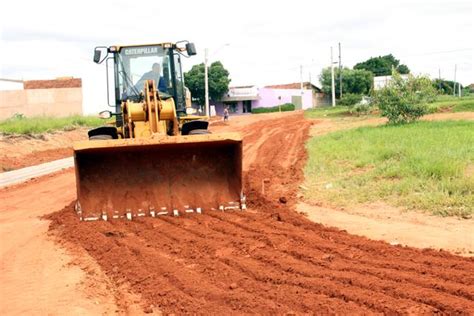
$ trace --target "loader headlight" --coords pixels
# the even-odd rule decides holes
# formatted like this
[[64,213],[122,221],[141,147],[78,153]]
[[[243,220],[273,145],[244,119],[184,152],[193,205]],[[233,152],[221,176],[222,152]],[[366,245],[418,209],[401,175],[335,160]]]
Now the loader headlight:
[[111,111],[105,110],[106,111],[102,111],[99,113],[99,117],[103,119],[107,119],[112,117],[112,113]]
[[186,113],[187,115],[191,115],[197,112],[196,111],[194,108],[186,108]]

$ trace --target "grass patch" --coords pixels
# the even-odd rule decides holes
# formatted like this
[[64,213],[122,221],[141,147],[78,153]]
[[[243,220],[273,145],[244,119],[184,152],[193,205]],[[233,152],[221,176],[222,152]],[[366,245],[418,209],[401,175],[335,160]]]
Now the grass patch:
[[291,103],[286,103],[279,106],[269,107],[253,108],[251,112],[253,113],[251,114],[267,113],[274,112],[278,112],[281,110],[282,112],[287,111],[294,111],[295,109],[295,105]]
[[334,106],[336,107],[328,106],[324,106],[306,110],[305,112],[305,116],[312,119],[315,118],[329,118],[342,117],[349,116],[351,115],[349,107],[345,106]]
[[424,121],[406,125],[392,126],[365,127],[332,133],[321,137],[314,137],[307,144],[309,159],[305,170],[307,190],[304,195],[310,200],[324,199],[338,205],[345,206],[355,203],[373,202],[379,200],[409,209],[425,210],[438,215],[472,216],[474,212],[474,148],[474,122],[466,121],[452,121],[430,122]]
[[29,118],[18,116],[6,120],[0,121],[0,133],[7,134],[37,134],[59,130],[71,130],[81,126],[94,127],[104,125],[104,120],[93,116],[82,116],[77,115],[73,116],[59,118],[57,117],[33,117]]
[[474,96],[468,96],[460,98],[456,97],[443,95],[444,96],[439,96],[437,101],[433,103],[429,104],[430,112],[443,112],[447,111],[454,112],[470,112],[474,111]]

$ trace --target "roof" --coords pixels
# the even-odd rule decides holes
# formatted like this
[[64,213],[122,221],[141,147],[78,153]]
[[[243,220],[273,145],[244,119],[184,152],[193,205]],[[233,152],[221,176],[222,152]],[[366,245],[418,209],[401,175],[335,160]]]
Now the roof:
[[[296,82],[298,83],[282,84],[265,86],[265,88],[280,89],[300,89],[301,87],[301,82]],[[312,88],[314,90],[321,92],[321,89],[313,84],[309,82],[303,82],[303,87],[306,89]]]
[[82,87],[82,80],[79,78],[67,77],[64,77],[51,80],[33,80],[23,81],[24,89],[40,89],[61,88],[71,88]]
[[256,86],[254,85],[247,85],[243,86],[233,86],[229,87],[229,89],[236,88],[252,88]]
[[225,96],[221,98],[221,101],[226,102],[244,101],[253,100],[258,100],[260,99],[258,95],[252,96],[254,95],[249,95],[245,96]]

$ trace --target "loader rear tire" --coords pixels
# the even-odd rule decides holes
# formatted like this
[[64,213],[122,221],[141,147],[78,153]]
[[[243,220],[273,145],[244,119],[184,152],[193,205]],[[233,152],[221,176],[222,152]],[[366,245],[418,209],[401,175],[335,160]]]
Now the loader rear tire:
[[190,133],[187,135],[196,135],[211,134],[211,132],[209,130],[205,129],[195,129],[188,132]]
[[110,135],[107,135],[103,134],[101,135],[97,135],[91,136],[90,135],[89,140],[109,140],[114,138]]

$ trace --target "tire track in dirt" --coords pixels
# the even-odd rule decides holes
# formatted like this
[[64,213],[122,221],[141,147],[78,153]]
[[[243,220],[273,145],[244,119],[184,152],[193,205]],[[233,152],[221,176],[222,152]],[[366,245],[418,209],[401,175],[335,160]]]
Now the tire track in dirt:
[[[225,249],[230,249],[225,243],[221,246],[218,242],[214,242],[214,240],[208,240],[200,233],[194,230],[184,229],[170,220],[164,219],[164,222],[172,226],[172,228],[166,231],[172,232],[177,236],[181,236],[184,238],[179,242],[184,243],[189,243],[195,240],[196,235],[204,240],[198,242],[205,245],[214,252],[219,253],[217,260],[212,260],[218,264],[217,270],[222,271],[226,270],[226,273],[234,274],[233,279],[242,279],[242,276],[236,278],[236,275],[243,274],[244,278],[247,277],[255,278],[255,274],[247,268],[248,266],[253,264],[262,266],[262,263],[253,259],[243,259],[246,261],[244,265],[237,263],[239,269],[235,270],[235,264],[238,260],[238,258],[230,258],[230,254],[226,254]],[[180,257],[183,257],[187,259],[194,259],[196,253],[191,249],[180,249]],[[271,300],[268,299],[265,301],[258,305],[266,306],[273,305]],[[262,293],[266,293],[269,289],[261,289]],[[142,234],[143,230],[141,227],[138,233]],[[225,289],[229,285],[225,283],[223,285]],[[159,247],[167,247],[166,243]],[[266,295],[264,294],[259,296],[261,297]],[[212,274],[207,276],[212,277]],[[255,288],[254,284],[253,288]]]
[[[294,211],[299,185],[303,178],[302,168],[306,160],[304,145],[311,123],[305,120],[300,112],[286,116],[257,122],[237,129],[244,136],[244,182],[250,211],[234,213],[206,212],[202,215],[187,215],[180,218],[141,219],[131,222],[122,221],[83,223],[79,222],[70,206],[51,216],[52,221],[51,229],[58,235],[84,249],[98,262],[110,278],[119,284],[126,283],[149,304],[164,312],[195,313],[199,314],[246,313],[266,314],[292,312],[296,313],[377,314],[423,313],[474,314],[474,280],[471,274],[474,269],[474,259],[454,256],[449,253],[395,246],[379,241],[373,241],[314,223]],[[262,184],[265,180],[265,196],[262,195]]]
[[[441,268],[446,261],[438,261],[437,258],[444,253],[434,253],[434,256],[428,260],[425,256],[422,264],[416,266],[412,264],[406,265],[401,262],[394,262],[390,260],[380,260],[377,252],[362,252],[349,241],[345,241],[337,240],[337,243],[347,245],[347,248],[340,252],[337,248],[329,246],[316,246],[324,240],[317,239],[321,236],[308,236],[308,234],[298,234],[293,231],[291,239],[306,244],[308,248],[314,248],[325,253],[335,254],[350,261],[355,257],[359,257],[359,263],[363,263],[368,267],[388,268],[397,270],[404,269],[419,274],[429,275],[431,272],[435,277],[444,279],[446,281],[455,278],[458,283],[474,284],[474,276],[470,276],[466,278],[465,271],[472,267],[469,265],[458,263],[456,264],[448,263],[447,267],[451,268],[452,273],[448,275],[443,274],[442,271],[433,270],[427,271],[424,269],[424,265],[435,265]],[[276,229],[282,230],[285,233],[290,231],[271,224],[267,225],[272,233]],[[401,256],[400,251],[401,247],[394,247],[394,251],[389,253],[390,256]],[[325,239],[333,240],[333,237],[339,237],[339,231],[335,230],[336,234],[331,235]],[[417,262],[416,258],[412,258],[410,262]],[[460,270],[459,275],[456,275],[456,270]],[[362,257],[369,258],[363,261]],[[246,226],[240,225],[244,230]],[[251,232],[255,232],[255,230],[248,230]],[[348,251],[349,255],[345,255]],[[230,219],[228,218],[222,220]]]
[[[456,295],[465,296],[469,299],[472,299],[472,297],[469,293],[469,289],[457,286],[447,287],[438,286],[439,291],[444,289],[445,294],[451,294]],[[335,269],[334,264],[331,265],[331,269],[328,269],[328,271],[324,271],[320,276],[329,275],[332,270],[342,271],[350,273],[362,274],[366,274],[364,270],[360,269],[356,269],[348,268],[347,267],[351,265],[348,261],[345,269]],[[384,275],[386,278],[381,278],[374,276],[378,279],[385,279],[387,284],[390,281],[394,281],[399,282],[398,278],[392,278],[388,275]],[[302,257],[302,254],[298,253],[295,255],[291,255],[295,260],[300,261],[299,259]],[[318,262],[316,265],[319,269],[323,268]],[[427,286],[431,288],[437,284],[433,283]],[[315,254],[314,257],[318,258],[322,255],[321,254]],[[361,287],[365,289],[365,284],[361,281]],[[356,275],[353,275],[353,279],[356,279],[360,276]],[[314,271],[313,274],[318,276],[318,271]],[[392,282],[391,286],[396,287],[396,284]],[[399,293],[398,296],[403,296],[403,293]],[[224,230],[222,233],[225,234],[228,232]],[[271,243],[276,245],[278,241]],[[423,284],[417,284],[419,286],[423,287]],[[403,281],[408,281],[411,279],[406,279]],[[293,248],[291,246],[287,247],[288,248]],[[221,224],[224,228],[226,226]],[[412,284],[414,285],[417,283],[416,282]]]
[[[471,300],[474,299],[473,287],[462,286],[445,279],[443,285],[438,284],[439,279],[427,277],[425,281],[416,278],[416,273],[402,271],[391,269],[384,269],[382,265],[380,270],[372,269],[371,265],[366,264],[358,265],[357,268],[351,267],[351,258],[342,255],[337,259],[342,260],[340,267],[336,267],[334,261],[331,266],[332,270],[352,272],[363,274],[369,274],[378,278],[398,282],[409,282],[423,287],[430,288],[435,287],[449,294],[458,295],[465,297]],[[271,245],[279,244],[279,251],[299,260],[303,258],[308,263],[321,267],[321,261],[316,262],[311,258],[319,258],[327,252],[316,249],[302,253],[293,250],[296,245],[285,245],[285,240],[290,240],[284,237],[284,241],[280,240],[268,243]],[[222,223],[217,223],[216,228],[208,227],[217,233],[219,233],[223,236],[232,235],[232,229],[228,230],[225,229],[226,225]],[[187,228],[186,230],[190,231],[194,234],[205,236],[203,233]],[[265,236],[270,236],[271,232],[263,229],[260,231],[264,232]],[[396,271],[400,274],[393,278],[390,274]],[[236,235],[232,237],[243,239]],[[331,251],[332,255],[335,253]]]

